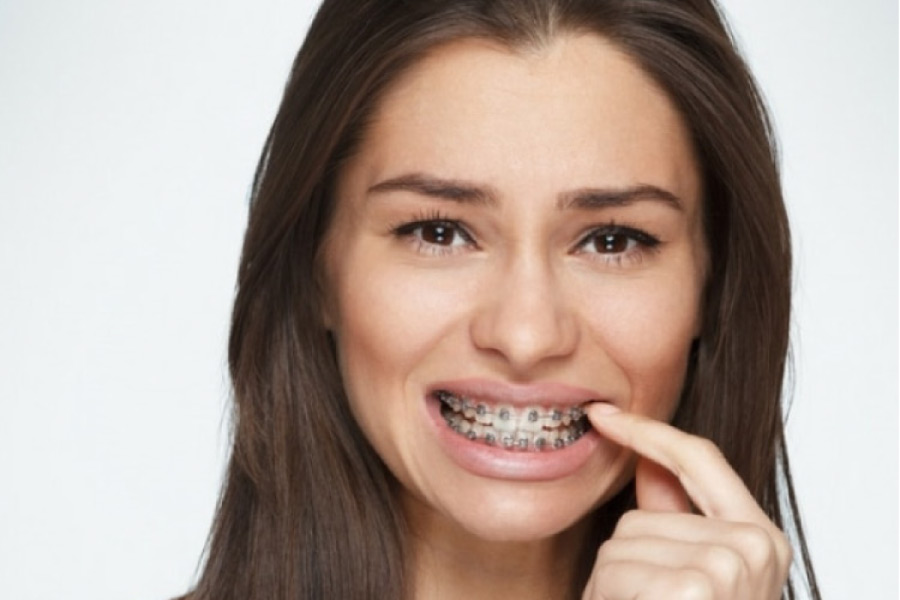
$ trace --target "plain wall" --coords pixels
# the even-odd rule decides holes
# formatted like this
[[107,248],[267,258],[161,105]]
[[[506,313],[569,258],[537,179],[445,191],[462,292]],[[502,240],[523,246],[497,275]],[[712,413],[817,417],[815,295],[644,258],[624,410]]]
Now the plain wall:
[[[228,438],[225,351],[229,311],[252,173],[289,68],[313,12],[313,2],[161,0],[155,2],[0,0],[0,536],[0,597],[11,599],[159,600],[187,590],[194,577],[216,500]],[[789,434],[795,479],[824,595],[828,599],[897,598],[898,360],[897,5],[887,0],[729,0],[725,7],[771,104],[781,142],[786,195],[793,220],[797,257],[795,336],[796,378]]]

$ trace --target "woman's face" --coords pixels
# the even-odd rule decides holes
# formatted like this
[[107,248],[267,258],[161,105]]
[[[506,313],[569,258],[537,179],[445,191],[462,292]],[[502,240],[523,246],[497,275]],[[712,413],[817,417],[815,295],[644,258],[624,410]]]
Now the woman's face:
[[691,343],[698,333],[706,257],[701,221],[701,182],[685,125],[664,93],[628,58],[599,36],[562,37],[540,50],[516,52],[471,39],[438,49],[401,77],[383,98],[358,151],[338,176],[336,214],[323,246],[326,287],[323,318],[333,332],[351,410],[369,441],[403,486],[404,506],[489,540],[535,540],[561,532],[620,488],[633,473],[630,455],[584,426],[576,407],[594,400],[660,419],[670,419],[682,389]]

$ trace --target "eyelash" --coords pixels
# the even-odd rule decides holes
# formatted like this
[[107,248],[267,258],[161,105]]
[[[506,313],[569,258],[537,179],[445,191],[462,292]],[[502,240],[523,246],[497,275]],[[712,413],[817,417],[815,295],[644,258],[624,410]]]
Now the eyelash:
[[[391,233],[397,238],[407,240],[414,244],[417,252],[433,256],[444,256],[471,249],[478,249],[474,238],[460,221],[453,219],[442,213],[436,211],[420,215],[391,227]],[[574,252],[593,255],[592,260],[600,260],[615,266],[623,266],[623,261],[640,262],[646,251],[655,251],[661,242],[658,238],[639,228],[617,224],[612,221],[606,224],[595,227],[586,233],[574,247]],[[444,230],[445,234],[451,235],[451,245],[447,246],[423,239],[422,229],[429,226]],[[606,238],[606,244],[621,244],[624,236],[625,249],[609,253],[589,251],[584,249],[588,244],[597,242],[602,238]],[[461,245],[456,245],[456,236],[460,237]]]
[[594,255],[593,260],[600,260],[615,266],[623,266],[623,261],[635,262],[639,263],[648,251],[656,251],[661,243],[660,239],[641,229],[631,226],[617,224],[612,222],[592,229],[575,245],[576,250],[581,251],[589,243],[595,243],[605,237],[606,245],[620,243],[624,237],[627,248],[612,253],[594,252],[587,251],[583,254]]
[[445,229],[452,236],[459,236],[464,244],[468,249],[477,248],[474,238],[460,221],[452,219],[438,211],[421,214],[409,221],[405,221],[391,227],[391,233],[398,238],[405,239],[414,243],[418,252],[429,255],[438,256],[444,256],[458,252],[465,249],[457,246],[445,246],[423,239],[422,229],[429,226]]

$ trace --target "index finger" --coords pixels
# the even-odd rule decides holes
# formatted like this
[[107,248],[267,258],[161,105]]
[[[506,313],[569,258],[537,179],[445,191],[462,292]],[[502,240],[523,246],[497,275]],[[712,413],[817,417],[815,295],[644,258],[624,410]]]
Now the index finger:
[[609,404],[595,402],[586,406],[585,411],[595,429],[603,436],[638,453],[668,470],[676,476],[694,505],[706,516],[720,519],[771,525],[771,522],[717,447],[709,440],[683,432],[666,423],[635,414],[621,411]]

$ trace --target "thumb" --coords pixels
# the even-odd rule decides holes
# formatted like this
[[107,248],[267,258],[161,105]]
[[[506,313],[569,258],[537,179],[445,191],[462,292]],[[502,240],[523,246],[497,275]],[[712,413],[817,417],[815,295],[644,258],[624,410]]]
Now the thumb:
[[635,474],[635,484],[638,509],[660,512],[675,512],[692,513],[692,507],[685,491],[676,476],[656,463],[644,457],[638,457]]

